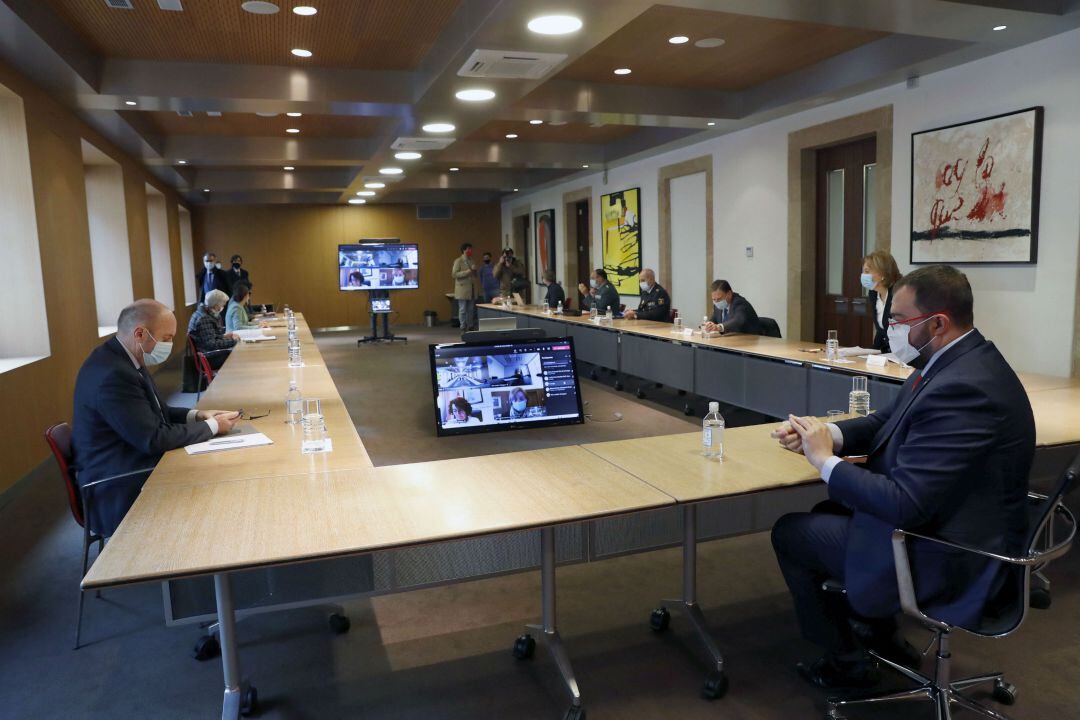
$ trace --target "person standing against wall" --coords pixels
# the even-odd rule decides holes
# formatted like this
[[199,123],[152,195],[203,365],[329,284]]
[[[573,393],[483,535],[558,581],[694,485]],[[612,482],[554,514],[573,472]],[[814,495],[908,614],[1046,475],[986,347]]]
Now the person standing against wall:
[[473,249],[472,244],[466,242],[461,245],[461,254],[454,262],[452,269],[452,277],[454,281],[454,297],[457,302],[459,319],[462,335],[476,327],[476,300],[478,296],[479,277],[477,269],[472,261]]

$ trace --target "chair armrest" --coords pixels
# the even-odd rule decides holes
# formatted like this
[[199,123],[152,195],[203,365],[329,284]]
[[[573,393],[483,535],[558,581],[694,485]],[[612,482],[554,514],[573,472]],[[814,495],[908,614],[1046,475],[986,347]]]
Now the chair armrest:
[[1049,496],[1044,494],[1033,491],[1029,491],[1027,494],[1028,499],[1032,500],[1043,501],[1048,500]]
[[80,486],[80,491],[84,493],[87,489],[115,481],[128,479],[135,476],[152,473],[155,467],[149,467],[111,476]]
[[208,356],[222,353],[226,353],[231,352],[232,348],[219,348],[221,349],[207,350],[206,351],[200,350],[198,352],[204,355]]

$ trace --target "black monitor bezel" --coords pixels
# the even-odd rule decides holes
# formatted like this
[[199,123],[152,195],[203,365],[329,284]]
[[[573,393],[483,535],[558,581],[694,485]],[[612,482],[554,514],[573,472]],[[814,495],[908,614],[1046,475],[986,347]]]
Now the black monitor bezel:
[[505,346],[532,344],[566,343],[569,347],[574,378],[577,409],[577,417],[499,423],[491,425],[465,426],[448,430],[442,426],[438,402],[439,390],[435,361],[435,353],[438,348],[489,348],[498,347],[503,344],[495,342],[466,342],[435,344],[429,344],[429,363],[433,394],[433,408],[436,432],[438,437],[448,437],[520,429],[552,427],[580,424],[584,424],[585,419],[573,337],[557,337],[512,341],[506,341]]
[[388,240],[365,240],[353,243],[338,243],[338,258],[343,248],[376,248],[391,245],[415,247],[417,252],[417,265],[416,270],[417,278],[415,287],[407,286],[396,287],[392,286],[375,287],[371,286],[364,286],[352,288],[340,286],[340,264],[336,267],[339,271],[339,292],[376,291],[389,291],[420,290],[420,284],[420,243],[386,239]]

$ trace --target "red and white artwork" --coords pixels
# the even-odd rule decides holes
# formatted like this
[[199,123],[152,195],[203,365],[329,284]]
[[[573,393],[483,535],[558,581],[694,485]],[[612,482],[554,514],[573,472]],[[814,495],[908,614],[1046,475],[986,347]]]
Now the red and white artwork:
[[1038,107],[972,122],[915,133],[912,137],[912,180],[911,263],[1034,263],[1036,259],[1039,175],[1041,147],[1042,108]]

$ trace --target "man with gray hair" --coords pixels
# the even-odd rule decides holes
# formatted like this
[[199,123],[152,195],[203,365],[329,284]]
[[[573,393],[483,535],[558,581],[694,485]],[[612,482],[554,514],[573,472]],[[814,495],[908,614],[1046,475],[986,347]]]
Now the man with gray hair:
[[222,313],[229,300],[229,296],[224,291],[214,289],[206,294],[203,304],[199,305],[189,320],[188,333],[198,351],[206,354],[211,367],[215,369],[220,368],[239,339],[238,333],[225,331]]
[[671,304],[671,298],[667,291],[656,282],[655,272],[649,268],[644,268],[639,275],[640,299],[638,310],[627,310],[624,314],[624,318],[666,322],[670,322]]
[[221,269],[214,252],[206,252],[203,257],[204,268],[196,274],[196,284],[198,295],[198,303],[204,303],[206,294],[213,290],[228,291],[229,283],[226,273]]
[[237,419],[236,411],[194,410],[167,406],[146,367],[162,363],[170,354],[176,329],[176,318],[168,308],[154,300],[142,299],[126,307],[119,316],[117,333],[95,349],[81,367],[75,385],[72,446],[74,467],[80,487],[91,485],[86,519],[93,532],[108,536],[112,534],[137,496],[150,471],[165,452],[230,432]]

